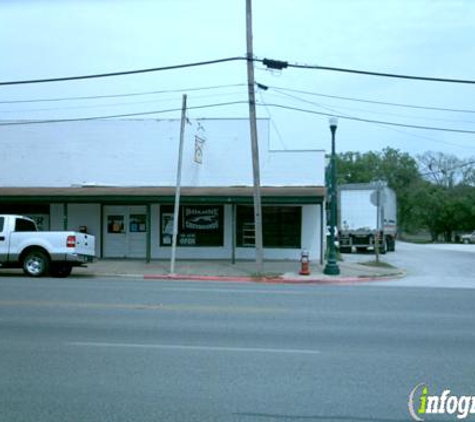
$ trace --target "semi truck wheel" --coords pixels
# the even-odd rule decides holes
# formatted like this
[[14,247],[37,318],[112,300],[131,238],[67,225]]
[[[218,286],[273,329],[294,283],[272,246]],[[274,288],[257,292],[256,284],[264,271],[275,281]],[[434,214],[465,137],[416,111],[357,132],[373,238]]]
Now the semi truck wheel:
[[23,270],[26,275],[33,277],[41,277],[48,272],[50,263],[49,258],[45,253],[39,250],[34,250],[27,253],[23,262]]
[[391,238],[390,241],[389,246],[391,247],[388,250],[388,251],[393,252],[395,252],[396,246],[396,240],[395,238]]

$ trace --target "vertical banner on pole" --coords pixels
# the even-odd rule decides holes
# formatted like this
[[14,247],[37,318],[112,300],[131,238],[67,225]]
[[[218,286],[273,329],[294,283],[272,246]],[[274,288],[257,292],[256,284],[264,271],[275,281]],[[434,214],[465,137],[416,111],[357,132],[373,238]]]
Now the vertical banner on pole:
[[202,138],[196,135],[195,136],[195,148],[194,159],[195,163],[200,164],[202,164],[203,160],[203,146],[204,148],[205,139]]

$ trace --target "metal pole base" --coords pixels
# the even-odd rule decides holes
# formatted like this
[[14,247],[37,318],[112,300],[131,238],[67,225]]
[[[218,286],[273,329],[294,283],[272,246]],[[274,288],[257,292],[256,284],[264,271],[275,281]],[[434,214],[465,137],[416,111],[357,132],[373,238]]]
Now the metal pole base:
[[338,275],[340,274],[340,270],[338,264],[337,266],[336,262],[328,262],[324,268],[323,273],[327,275]]

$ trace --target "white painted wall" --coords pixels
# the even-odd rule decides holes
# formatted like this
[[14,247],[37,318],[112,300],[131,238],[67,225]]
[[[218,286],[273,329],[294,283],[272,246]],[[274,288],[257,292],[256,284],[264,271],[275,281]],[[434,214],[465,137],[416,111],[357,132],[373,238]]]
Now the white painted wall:
[[[171,186],[175,185],[180,126],[179,120],[109,120],[32,125],[0,126],[0,160],[2,167],[0,174],[0,187],[65,187],[90,184],[118,186]],[[182,181],[182,186],[252,186],[252,163],[248,119],[201,119],[186,125]],[[266,186],[293,186],[324,185],[324,151],[269,151],[269,120],[259,118],[258,126],[261,172],[261,185]],[[194,163],[195,134],[206,138],[203,148],[203,165]],[[204,130],[198,130],[198,123]]]

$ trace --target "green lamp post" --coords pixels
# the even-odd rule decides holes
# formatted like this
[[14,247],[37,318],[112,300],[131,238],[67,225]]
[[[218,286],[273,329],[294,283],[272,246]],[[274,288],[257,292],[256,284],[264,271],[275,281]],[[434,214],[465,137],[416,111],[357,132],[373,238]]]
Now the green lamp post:
[[324,274],[331,275],[337,275],[341,273],[337,263],[335,243],[336,221],[336,184],[335,135],[338,121],[337,117],[331,117],[329,120],[329,124],[332,137],[332,146],[330,162],[330,171],[331,169],[330,178],[330,229],[329,250],[327,262],[324,268]]

